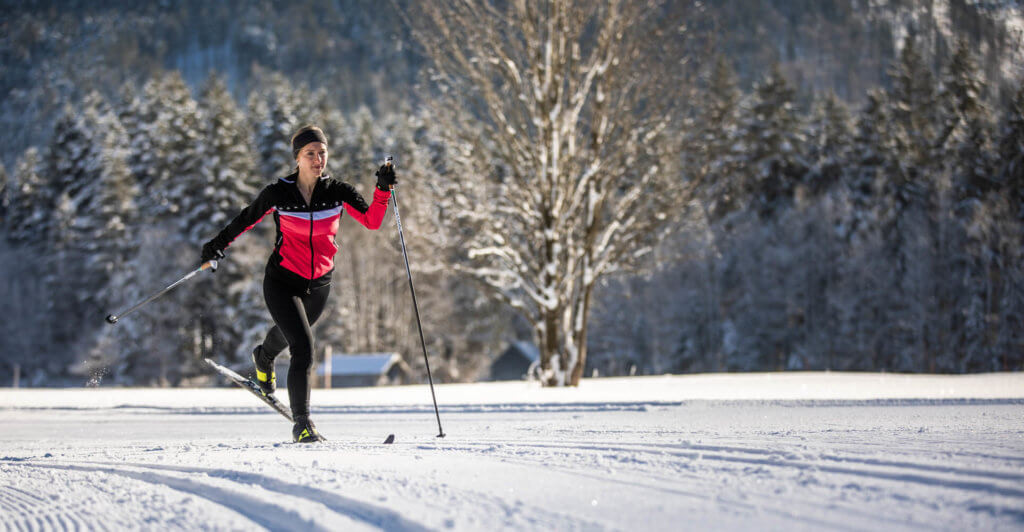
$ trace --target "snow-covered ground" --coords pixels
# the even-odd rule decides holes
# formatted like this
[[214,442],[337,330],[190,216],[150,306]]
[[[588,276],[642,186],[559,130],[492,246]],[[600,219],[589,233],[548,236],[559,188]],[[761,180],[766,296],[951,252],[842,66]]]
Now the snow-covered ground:
[[[0,530],[146,529],[511,530],[802,530],[1024,530],[1024,375],[933,376],[815,373],[590,379],[574,390],[547,390],[522,382],[439,386],[437,392],[446,438],[437,438],[437,425],[426,386],[313,391],[314,419],[331,442],[318,445],[292,445],[288,422],[240,389],[124,389],[0,390]],[[380,443],[392,432],[398,438],[392,446]]]

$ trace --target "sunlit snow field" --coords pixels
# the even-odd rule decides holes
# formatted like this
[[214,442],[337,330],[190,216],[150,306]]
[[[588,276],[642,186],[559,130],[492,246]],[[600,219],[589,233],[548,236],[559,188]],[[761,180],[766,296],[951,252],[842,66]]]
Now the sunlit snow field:
[[[524,382],[443,385],[436,388],[446,438],[437,438],[438,428],[426,386],[312,391],[313,419],[330,441],[319,445],[290,444],[290,424],[241,389],[148,389],[0,390],[0,530],[165,529],[208,530],[425,530],[734,530],[1024,530],[1024,374],[943,376],[813,373],[647,377],[587,380],[577,389],[549,390]],[[397,435],[394,445],[381,444],[388,433]]]

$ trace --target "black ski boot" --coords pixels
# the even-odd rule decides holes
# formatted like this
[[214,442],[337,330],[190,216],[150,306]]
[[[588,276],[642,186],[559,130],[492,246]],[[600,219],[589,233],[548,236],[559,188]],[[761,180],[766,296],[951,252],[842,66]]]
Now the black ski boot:
[[325,440],[316,429],[312,421],[307,417],[295,417],[295,424],[293,428],[293,440],[297,443],[306,443],[321,442]]
[[274,362],[272,358],[268,360],[265,356],[261,345],[257,345],[252,354],[256,375],[256,381],[263,393],[267,395],[272,394],[276,391],[276,376],[274,370]]

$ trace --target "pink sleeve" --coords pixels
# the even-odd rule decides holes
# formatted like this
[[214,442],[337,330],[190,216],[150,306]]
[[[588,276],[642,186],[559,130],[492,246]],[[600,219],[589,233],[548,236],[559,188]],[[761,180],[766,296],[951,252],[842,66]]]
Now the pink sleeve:
[[390,191],[383,191],[375,187],[374,189],[373,200],[365,212],[362,212],[350,203],[345,203],[344,205],[348,214],[369,229],[376,230],[381,226],[388,207],[388,202],[391,196]]

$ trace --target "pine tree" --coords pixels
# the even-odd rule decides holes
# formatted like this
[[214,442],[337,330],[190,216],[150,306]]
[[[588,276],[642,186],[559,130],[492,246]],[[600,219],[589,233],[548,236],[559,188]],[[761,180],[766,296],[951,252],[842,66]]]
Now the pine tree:
[[0,163],[0,232],[6,234],[9,221],[8,214],[10,206],[10,199],[12,192],[11,181],[5,166]]
[[[190,197],[190,209],[182,215],[187,224],[183,229],[189,246],[195,250],[224,227],[244,206],[254,199],[266,180],[256,172],[257,155],[252,143],[253,136],[247,119],[241,112],[222,78],[212,73],[200,91],[199,107],[202,120],[201,167],[196,175],[182,180],[183,187],[195,191]],[[232,245],[229,259],[216,275],[199,279],[187,298],[186,306],[197,315],[193,321],[193,334],[200,338],[198,357],[225,357],[236,360],[246,360],[255,342],[263,340],[245,336],[248,330],[261,329],[266,320],[259,284],[251,281],[261,274],[266,255],[257,250],[267,249],[271,224],[269,220]]]
[[741,119],[740,134],[744,151],[743,170],[743,192],[751,198],[757,212],[762,216],[769,216],[785,206],[792,197],[796,185],[807,169],[803,151],[806,144],[801,128],[800,120],[794,105],[795,93],[775,63],[767,76],[755,86],[752,101]]
[[135,199],[138,194],[127,163],[126,135],[117,117],[100,95],[94,92],[88,95],[82,105],[81,114],[90,139],[92,161],[88,162],[93,172],[89,182],[76,199],[76,221],[72,226],[75,242],[75,253],[81,257],[85,266],[92,274],[85,281],[85,286],[93,288],[88,299],[98,311],[108,306],[109,301],[101,295],[116,271],[123,270],[124,263],[137,251],[130,233],[136,221]]
[[193,191],[191,207],[183,216],[188,225],[184,228],[191,243],[202,243],[229,222],[239,209],[240,204],[252,200],[267,180],[256,171],[256,153],[252,143],[252,135],[249,124],[229,92],[223,79],[216,75],[211,75],[201,89],[199,107],[202,120],[200,149],[197,158],[202,161],[195,174],[183,176],[180,182]]
[[[79,256],[86,271],[78,278],[82,295],[81,304],[92,311],[85,315],[85,323],[92,324],[95,317],[111,311],[118,305],[123,304],[125,296],[138,290],[135,270],[129,266],[139,250],[135,236],[139,217],[136,207],[138,189],[129,165],[131,143],[117,115],[97,93],[91,93],[82,103],[82,113],[101,158],[99,164],[100,174],[86,192],[91,196],[87,212],[79,213],[79,222],[71,226],[75,242],[74,253]],[[78,365],[79,371],[87,372],[93,380],[122,349],[129,349],[138,332],[134,327],[113,329],[98,324],[99,330],[85,326],[81,327],[87,347]]]
[[960,40],[943,75],[941,88],[938,97],[937,114],[942,129],[935,143],[936,157],[942,156],[953,175],[958,198],[978,197],[996,186],[997,177],[993,167],[992,126],[993,120],[989,109],[983,100],[984,78],[966,41]]
[[829,92],[825,97],[815,101],[805,135],[808,142],[808,161],[810,169],[805,176],[804,181],[812,194],[817,195],[829,189],[834,185],[845,180],[844,176],[851,153],[854,136],[854,129],[849,111],[844,103],[833,93]]
[[[53,215],[57,222],[56,231],[50,240],[54,246],[51,257],[56,262],[55,293],[65,294],[56,301],[57,311],[65,315],[64,327],[57,329],[57,341],[87,348],[97,328],[92,323],[101,324],[95,317],[103,315],[115,300],[111,299],[129,279],[124,276],[125,264],[136,251],[130,233],[135,218],[134,201],[136,193],[126,160],[125,135],[116,116],[98,93],[93,92],[86,96],[76,111],[69,110],[57,123],[57,132],[49,150],[49,162],[59,178]],[[122,282],[111,284],[117,274]]]
[[1024,269],[1024,87],[1017,91],[1008,107],[999,128],[998,143],[999,164],[996,169],[1001,186],[988,194],[987,201],[996,219],[996,238],[992,240],[993,263],[1000,267],[996,273],[1001,286],[992,296],[993,307],[999,322],[991,324],[992,356],[978,364],[981,370],[1020,371],[1024,366]]
[[700,109],[690,136],[685,155],[689,159],[688,163],[697,175],[696,179],[707,184],[706,199],[709,217],[716,220],[741,206],[736,203],[742,200],[741,182],[737,179],[739,154],[735,151],[739,133],[738,128],[739,114],[742,95],[737,86],[736,76],[725,57],[718,56],[711,71],[702,100],[705,104]]
[[[156,107],[160,98],[158,77],[146,81],[141,95],[136,89],[134,82],[130,81],[123,84],[121,92],[121,100],[118,110],[118,117],[125,133],[128,152],[127,159],[130,171],[140,191],[148,192],[157,180],[157,171],[155,143],[153,138],[157,117]],[[151,214],[148,199],[139,205],[148,218]]]
[[68,104],[55,124],[42,166],[41,173],[47,181],[48,195],[54,199],[48,216],[52,221],[49,225],[45,242],[45,259],[48,263],[47,287],[53,293],[63,296],[54,300],[54,312],[67,318],[60,321],[53,329],[53,343],[65,348],[78,338],[78,328],[82,315],[80,303],[82,296],[77,290],[76,276],[84,269],[73,251],[74,237],[71,229],[76,220],[76,213],[80,211],[77,202],[89,202],[88,187],[97,177],[93,164],[99,159],[82,116]]
[[849,210],[846,206],[849,197],[845,188],[851,174],[854,134],[852,119],[846,105],[831,92],[814,101],[805,129],[809,167],[795,191],[795,209],[785,213],[778,229],[783,235],[783,245],[793,257],[791,264],[785,265],[793,275],[782,275],[782,282],[789,286],[789,326],[799,330],[799,340],[790,355],[786,366],[795,369],[829,369],[841,366],[837,356],[840,344],[835,335],[842,309],[830,295],[843,284],[839,273],[844,267],[841,257],[846,235],[836,229],[844,227]]
[[[746,197],[741,190],[742,180],[738,178],[741,153],[736,148],[739,141],[739,115],[743,97],[737,85],[736,75],[728,60],[719,54],[715,59],[699,101],[700,105],[685,144],[685,165],[695,174],[694,181],[706,184],[703,198],[705,233],[704,274],[707,278],[706,287],[682,312],[690,315],[681,322],[688,324],[681,333],[681,346],[676,355],[677,368],[698,369],[703,362],[694,358],[709,356],[713,359],[707,362],[709,369],[723,371],[729,363],[722,347],[722,296],[718,252],[723,240],[722,227],[728,228],[730,221],[742,207]],[[610,321],[619,322],[620,318],[612,317]],[[617,305],[611,305],[616,311],[622,308]]]
[[836,280],[833,284],[835,294],[832,298],[837,315],[838,341],[833,345],[836,352],[834,367],[838,369],[878,369],[887,367],[888,362],[880,359],[879,339],[886,337],[879,330],[887,326],[891,288],[895,283],[894,276],[882,251],[882,235],[879,223],[880,203],[887,201],[883,196],[883,190],[896,166],[892,121],[886,93],[876,90],[868,93],[866,104],[857,117],[848,169],[843,185],[836,189],[837,222],[835,227],[844,249],[843,258],[837,262]]
[[940,134],[933,145],[933,160],[936,189],[933,196],[932,219],[934,250],[931,260],[935,281],[931,292],[935,300],[928,323],[931,331],[929,370],[962,370],[972,358],[990,358],[992,320],[987,316],[994,316],[992,293],[1000,288],[999,274],[993,270],[992,234],[995,214],[986,197],[999,183],[993,171],[992,119],[986,104],[982,101],[984,80],[966,43],[961,41],[944,69],[935,109]]
[[998,144],[998,156],[1000,163],[997,172],[1003,184],[1003,188],[1011,196],[1018,219],[1024,222],[1024,87],[1021,87],[1016,93],[1007,110],[1006,115],[1000,126],[1000,136]]
[[255,146],[260,158],[259,169],[262,176],[282,176],[292,171],[296,165],[292,156],[289,143],[291,137],[302,124],[299,107],[303,103],[297,91],[292,88],[290,81],[280,74],[270,74],[267,79],[261,81],[261,85],[249,95],[249,115],[253,123]]
[[16,181],[12,182],[6,232],[7,239],[16,245],[40,249],[47,240],[49,228],[53,218],[47,213],[53,205],[52,190],[44,181],[41,175],[41,159],[38,149],[30,146],[15,164]]
[[194,178],[200,172],[201,158],[201,121],[197,102],[192,98],[190,90],[178,72],[172,72],[162,77],[156,87],[158,91],[154,98],[147,94],[156,111],[152,132],[154,156],[153,167],[155,181],[146,189],[146,197],[152,206],[153,214],[164,219],[174,217],[180,228],[184,229],[192,204],[191,197],[197,192],[184,184]]
[[5,274],[0,281],[0,296],[7,306],[17,311],[8,314],[0,325],[0,360],[6,361],[8,366],[18,365],[29,384],[40,384],[30,376],[39,375],[38,370],[46,365],[46,361],[38,354],[50,352],[52,347],[52,328],[54,320],[40,320],[39,316],[50,315],[53,292],[48,289],[49,278],[45,273],[47,269],[41,265],[46,256],[44,248],[53,218],[50,206],[49,189],[40,176],[40,157],[37,149],[31,146],[17,160],[7,188],[9,200],[3,242],[0,246],[0,267]]
[[927,367],[932,353],[929,347],[928,314],[937,305],[932,288],[935,278],[930,268],[936,238],[932,222],[941,174],[937,172],[935,144],[938,135],[935,78],[912,38],[908,38],[898,59],[888,71],[893,85],[886,95],[892,144],[890,166],[879,181],[876,200],[873,209],[884,247],[880,259],[890,268],[892,283],[884,293],[882,314],[888,317],[881,322],[888,328],[878,341],[876,349],[891,356],[884,367],[899,370],[910,370]]
[[935,77],[922,55],[918,52],[916,40],[911,37],[906,39],[899,58],[888,71],[893,85],[889,95],[894,135],[900,158],[905,160],[903,178],[907,180],[916,179],[920,167],[927,166],[933,154],[933,147],[939,135],[934,111],[936,99],[936,84]]

